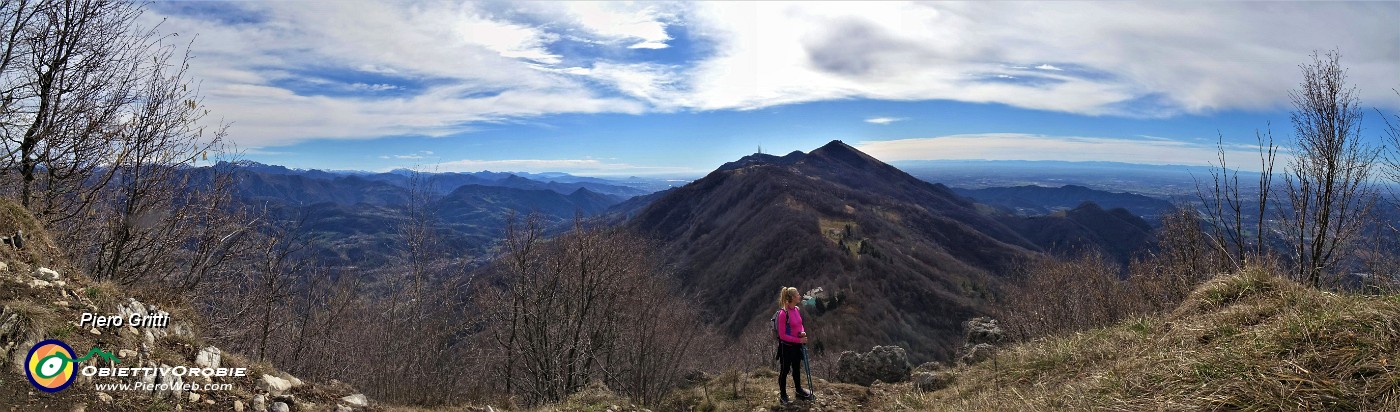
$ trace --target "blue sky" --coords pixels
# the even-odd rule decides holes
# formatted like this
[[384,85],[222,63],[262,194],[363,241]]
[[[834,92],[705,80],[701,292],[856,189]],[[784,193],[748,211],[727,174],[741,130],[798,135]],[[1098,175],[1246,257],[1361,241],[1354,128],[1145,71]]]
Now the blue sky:
[[[1288,140],[1288,90],[1299,82],[1299,67],[1312,51],[1337,48],[1364,105],[1394,114],[1400,106],[1400,29],[1400,2],[1215,3],[1115,2],[866,3],[312,2],[155,2],[146,18],[192,42],[193,72],[200,80],[205,105],[230,126],[228,137],[250,160],[303,168],[379,170],[407,167],[441,171],[561,171],[587,175],[696,175],[762,147],[769,153],[808,150],[838,138],[887,161],[954,159],[1110,161],[1163,164],[1202,164],[1214,158],[1216,133],[1223,134],[1233,158],[1248,162],[1255,131],[1272,122],[1276,141]],[[1368,109],[1367,135],[1380,134],[1379,115]]]

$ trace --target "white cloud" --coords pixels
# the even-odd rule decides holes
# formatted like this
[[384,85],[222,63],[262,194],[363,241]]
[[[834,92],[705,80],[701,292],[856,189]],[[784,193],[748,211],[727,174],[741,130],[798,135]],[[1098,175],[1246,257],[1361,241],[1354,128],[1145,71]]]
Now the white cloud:
[[[282,146],[313,138],[366,139],[399,135],[442,136],[472,130],[473,124],[560,113],[643,113],[648,105],[632,97],[597,89],[590,83],[538,68],[560,63],[563,57],[544,46],[561,36],[545,27],[507,20],[481,5],[444,3],[242,2],[228,4],[262,21],[256,24],[225,24],[191,15],[159,13],[160,7],[143,17],[165,30],[186,34],[198,33],[192,74],[203,81],[202,92],[214,116],[232,123],[228,140],[247,146]],[[391,76],[386,81],[329,84],[319,73],[345,71]],[[351,94],[330,96],[298,91],[296,83],[328,86]],[[639,37],[627,37],[626,31],[607,35],[631,41],[663,41],[669,38],[632,27]]]
[[[716,54],[700,63],[689,75],[690,106],[705,109],[745,109],[800,102],[852,98],[895,100],[941,99],[999,103],[1026,108],[1094,115],[1163,116],[1231,109],[1269,109],[1287,106],[1286,91],[1297,85],[1298,67],[1312,50],[1339,48],[1365,103],[1400,106],[1390,88],[1400,82],[1400,51],[1394,40],[1400,36],[1400,3],[1197,3],[1107,2],[761,3],[717,2],[696,4],[687,25],[697,32],[709,33],[715,41]],[[983,81],[1001,76],[1035,76],[1034,82]],[[1018,69],[1047,61],[1033,70]]]
[[[1312,50],[1338,48],[1365,105],[1400,107],[1400,100],[1390,90],[1400,83],[1400,25],[1400,3],[1199,3],[1043,2],[1013,3],[773,2],[635,3],[589,2],[461,3],[447,2],[231,2],[226,7],[240,9],[258,24],[230,23],[183,14],[160,13],[160,3],[145,17],[165,30],[197,35],[193,71],[215,116],[233,122],[229,139],[247,146],[278,146],[314,138],[363,139],[397,135],[441,136],[472,130],[473,125],[561,113],[643,113],[656,111],[753,109],[785,104],[842,99],[909,100],[956,100],[1089,115],[1155,116],[1286,107],[1286,91],[1297,86],[1298,66]],[[324,96],[298,89],[292,84],[327,82],[322,73],[353,72],[377,75],[369,80],[339,84],[350,96]],[[682,60],[649,61],[647,49],[678,46],[667,28],[683,25],[691,37]],[[572,40],[588,47],[555,47]]]
[[[858,142],[856,148],[885,162],[920,160],[1007,160],[1106,161],[1163,165],[1168,164],[1206,166],[1217,157],[1217,147],[1213,144],[1208,145],[1169,140],[1096,137],[1055,136],[1009,133],[951,135],[938,137]],[[1249,145],[1227,145],[1226,160],[1231,167],[1258,168],[1259,160],[1258,147]],[[1280,153],[1277,165],[1286,164],[1285,153]]]
[[883,125],[887,125],[895,122],[907,120],[906,118],[884,117],[872,117],[864,120],[865,122],[874,124]]

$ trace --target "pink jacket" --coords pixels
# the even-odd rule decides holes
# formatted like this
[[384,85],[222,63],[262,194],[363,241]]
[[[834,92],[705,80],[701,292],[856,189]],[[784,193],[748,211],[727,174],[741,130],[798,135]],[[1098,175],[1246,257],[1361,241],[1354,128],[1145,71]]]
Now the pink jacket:
[[801,334],[804,330],[800,313],[796,307],[784,310],[779,314],[777,327],[780,340],[790,343],[801,344]]

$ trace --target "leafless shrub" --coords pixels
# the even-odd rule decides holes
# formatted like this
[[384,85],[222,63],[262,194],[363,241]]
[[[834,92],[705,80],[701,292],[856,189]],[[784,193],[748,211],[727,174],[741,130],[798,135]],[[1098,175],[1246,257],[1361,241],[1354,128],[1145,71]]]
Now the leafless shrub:
[[682,379],[683,366],[693,361],[696,339],[712,335],[701,324],[688,301],[671,295],[667,276],[652,253],[652,243],[619,229],[593,227],[579,221],[571,232],[546,241],[538,218],[532,216],[522,221],[511,219],[491,276],[495,284],[482,288],[477,300],[487,320],[488,333],[494,345],[495,369],[503,391],[530,404],[562,399],[596,379],[642,403],[654,404]]
[[1090,249],[1069,260],[1041,259],[1023,264],[1023,280],[1007,293],[1004,319],[1012,335],[1022,339],[1032,338],[1069,330],[1080,330],[1104,325],[1118,320],[1134,312],[1131,301],[1123,299],[1126,294],[1126,283],[1118,279],[1119,268],[1098,252]]

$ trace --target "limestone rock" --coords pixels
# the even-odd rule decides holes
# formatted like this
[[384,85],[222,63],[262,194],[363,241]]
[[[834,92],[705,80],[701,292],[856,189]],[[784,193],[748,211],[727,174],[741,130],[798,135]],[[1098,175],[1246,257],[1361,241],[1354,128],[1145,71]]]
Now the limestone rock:
[[877,380],[890,383],[901,382],[908,380],[910,376],[911,370],[905,350],[896,346],[875,346],[870,352],[860,353],[849,351],[843,352],[839,357],[836,377],[837,381],[868,386]]
[[347,396],[340,399],[345,404],[354,408],[364,408],[368,406],[368,401],[365,395],[357,393],[352,395]]
[[195,364],[203,368],[220,368],[222,350],[216,347],[211,346],[201,350],[196,356]]
[[915,386],[918,390],[927,392],[940,390],[949,386],[955,381],[956,375],[951,372],[920,372],[913,375],[912,380]]
[[988,317],[977,317],[964,322],[964,326],[966,335],[966,345],[991,344],[999,344],[1005,340],[1005,335],[995,319]]
[[266,397],[263,395],[258,395],[253,398],[252,403],[252,407],[254,412],[267,412]]
[[41,267],[36,271],[35,278],[51,281],[61,280],[59,273],[54,270],[45,267]]
[[288,404],[281,402],[274,402],[270,410],[272,412],[290,412],[290,408]]
[[303,381],[288,373],[284,371],[280,371],[277,376],[287,381],[291,384],[291,388],[300,387],[304,385]]
[[275,376],[264,374],[258,382],[258,388],[265,390],[272,396],[276,396],[281,395],[292,388],[292,384],[290,381]]
[[976,364],[989,359],[995,354],[996,347],[990,344],[985,343],[981,343],[965,349],[965,354],[959,358],[959,362],[966,365]]

